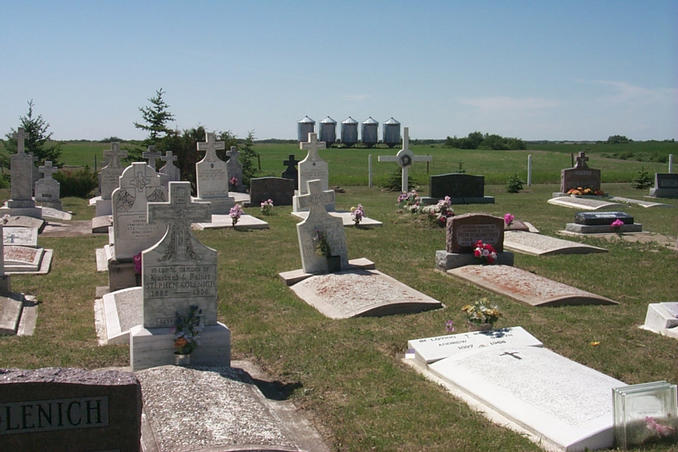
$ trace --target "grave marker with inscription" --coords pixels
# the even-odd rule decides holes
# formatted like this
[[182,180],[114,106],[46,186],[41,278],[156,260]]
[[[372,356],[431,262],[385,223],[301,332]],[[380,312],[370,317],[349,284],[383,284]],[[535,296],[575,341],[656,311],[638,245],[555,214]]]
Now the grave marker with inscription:
[[37,180],[35,184],[35,201],[41,204],[55,209],[62,210],[62,204],[60,200],[60,183],[53,178],[53,174],[59,169],[52,166],[52,161],[45,161],[44,165],[39,167],[39,172],[43,174],[43,178]]
[[200,336],[200,344],[191,356],[193,365],[230,365],[230,332],[226,326],[217,322],[217,252],[201,243],[191,233],[191,223],[210,220],[209,203],[191,201],[191,186],[189,182],[169,182],[169,201],[148,203],[148,222],[162,226],[166,231],[160,241],[142,253],[143,324],[132,328],[130,332],[130,356],[132,368],[138,369],[173,363],[174,339],[171,329],[174,325],[176,314],[187,315],[191,306],[196,305],[202,310],[201,320],[205,327]]
[[27,216],[37,218],[42,218],[42,212],[40,208],[37,208],[33,199],[33,178],[35,157],[31,154],[26,154],[24,150],[25,130],[20,127],[17,132],[17,153],[10,155],[10,198],[0,212],[4,214]]
[[655,184],[653,188],[651,188],[649,194],[653,197],[657,197],[674,198],[678,197],[678,174],[674,173],[655,173]]
[[601,173],[599,169],[589,168],[587,164],[588,158],[585,154],[585,152],[580,152],[577,157],[575,166],[573,168],[561,170],[561,183],[560,190],[563,195],[571,189],[580,187],[585,188],[590,188],[595,191],[600,190],[601,184]]
[[[575,222],[566,224],[566,231],[569,232],[582,234],[593,233],[638,232],[642,231],[642,224],[636,224],[633,217],[624,212],[580,212],[575,215]],[[614,230],[611,225],[615,220],[619,220],[623,223],[618,230]]]
[[494,197],[485,196],[484,191],[484,176],[479,176],[460,173],[449,173],[447,174],[434,175],[430,177],[430,193],[429,198],[436,202],[448,195],[451,199],[452,204],[471,204],[494,203]]
[[99,177],[100,179],[100,187],[101,199],[96,200],[96,216],[112,215],[112,208],[111,197],[114,190],[119,187],[119,178],[126,167],[122,167],[121,159],[127,157],[127,151],[121,150],[118,142],[111,142],[111,150],[103,150],[104,158],[108,159],[108,164],[101,169]]
[[[318,151],[325,148],[325,142],[317,142],[317,135],[314,133],[309,133],[307,142],[300,143],[300,149],[308,151],[307,156],[298,165],[298,188],[293,199],[293,208],[294,212],[307,210],[307,207],[300,205],[299,201],[299,197],[308,193],[308,182],[312,180],[320,180],[320,191],[328,191],[328,163],[320,158]],[[334,199],[328,199],[325,208],[328,211],[334,211]]]
[[[243,182],[243,172],[242,165],[239,160],[239,152],[236,146],[231,146],[230,150],[226,153],[229,158],[227,162],[227,169],[229,177],[229,185],[233,191],[240,192],[245,192],[246,188]],[[231,180],[235,179],[235,184],[231,186]]]
[[298,171],[296,167],[300,160],[296,160],[294,154],[289,154],[288,160],[283,161],[283,165],[287,167],[281,175],[282,178],[290,179],[294,180],[294,186],[298,188]]
[[179,181],[181,178],[180,169],[173,164],[177,159],[177,155],[176,157],[169,149],[160,159],[165,162],[165,165],[160,168],[159,173],[165,176],[165,180],[168,182],[175,181]]
[[254,178],[250,180],[250,202],[252,206],[259,206],[261,202],[271,199],[275,206],[292,205],[292,199],[294,194],[295,186],[294,181],[288,178],[266,177]]
[[204,158],[196,163],[197,201],[210,201],[210,214],[228,214],[230,209],[235,205],[234,199],[228,195],[229,187],[229,178],[227,164],[217,156],[216,151],[225,149],[225,143],[222,141],[217,141],[215,133],[207,133],[207,141],[197,143],[197,150],[206,152]]

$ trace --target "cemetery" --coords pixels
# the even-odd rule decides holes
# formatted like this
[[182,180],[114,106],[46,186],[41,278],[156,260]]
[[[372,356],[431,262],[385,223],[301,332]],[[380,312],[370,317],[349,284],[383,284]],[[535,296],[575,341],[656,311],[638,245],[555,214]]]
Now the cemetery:
[[[118,144],[112,142],[100,175],[100,196],[91,200],[55,195],[42,208],[27,186],[2,191],[9,210],[3,222],[0,334],[0,380],[0,448],[29,450],[50,441],[57,448],[75,441],[85,450],[245,450],[432,449],[455,450],[564,450],[607,449],[650,441],[644,450],[667,450],[676,441],[676,358],[678,354],[677,201],[660,190],[661,202],[653,202],[622,182],[606,182],[603,167],[597,189],[618,195],[614,198],[574,196],[555,184],[559,168],[552,168],[552,180],[509,194],[493,173],[467,160],[469,174],[456,172],[453,159],[422,145],[412,145],[405,127],[400,151],[380,160],[396,167],[406,195],[415,182],[414,209],[398,208],[398,193],[368,185],[365,149],[339,152],[361,152],[364,178],[351,184],[341,160],[311,133],[306,141],[280,148],[245,186],[236,146],[230,149],[228,163],[215,154],[226,146],[210,133],[192,149],[206,153],[196,165],[195,187],[182,179],[173,153],[146,148],[140,161],[127,162]],[[450,212],[441,224],[422,220],[441,199],[450,199]],[[478,303],[488,303],[493,319],[477,322],[469,314]],[[45,206],[72,212],[72,219],[45,216]],[[47,179],[55,169],[45,161],[42,171]],[[645,234],[645,242],[625,240],[633,234]],[[666,176],[654,184],[667,189]]]

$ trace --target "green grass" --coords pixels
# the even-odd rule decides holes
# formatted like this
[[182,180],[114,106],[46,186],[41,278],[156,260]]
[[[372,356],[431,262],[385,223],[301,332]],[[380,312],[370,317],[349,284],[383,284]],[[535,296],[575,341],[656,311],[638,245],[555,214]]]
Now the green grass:
[[[304,415],[313,421],[334,450],[537,451],[538,447],[517,434],[494,425],[448,394],[443,388],[424,379],[400,361],[408,339],[445,334],[445,322],[452,318],[459,332],[466,331],[460,306],[484,296],[498,304],[505,316],[497,326],[521,326],[539,338],[549,349],[628,383],[662,380],[678,383],[678,341],[640,330],[648,303],[675,300],[678,293],[678,254],[660,246],[583,238],[584,242],[610,249],[603,254],[538,257],[516,254],[515,266],[620,301],[619,306],[578,306],[536,309],[458,281],[433,270],[435,250],[444,248],[444,229],[420,225],[409,216],[395,213],[395,194],[361,186],[346,186],[346,193],[337,194],[337,207],[344,209],[362,202],[368,215],[385,223],[380,229],[346,229],[349,258],[366,257],[374,261],[378,269],[444,303],[446,308],[418,314],[330,321],[294,295],[276,275],[280,272],[301,267],[295,225],[289,207],[275,207],[268,230],[250,231],[215,230],[196,233],[200,240],[219,251],[219,319],[231,328],[233,358],[254,360],[275,380],[297,387],[291,396]],[[41,303],[34,337],[0,337],[0,367],[80,366],[89,368],[128,365],[129,353],[127,346],[98,347],[96,343],[92,309],[95,285],[106,285],[106,275],[95,273],[94,249],[105,244],[106,237],[40,238],[39,245],[54,249],[52,272],[43,276],[13,276],[13,289],[37,295]],[[486,194],[496,196],[496,205],[455,205],[455,213],[482,212],[501,215],[509,211],[550,236],[574,218],[575,211],[545,203],[557,185],[536,185],[522,193],[507,194],[502,184],[486,186]],[[623,208],[648,230],[678,237],[678,200],[670,200],[671,208],[646,209],[632,206]],[[610,184],[605,189],[617,195],[637,198],[647,191],[632,190],[628,184]],[[77,211],[78,220],[91,217],[93,209],[77,198],[69,198],[66,204]],[[656,446],[641,450],[661,451],[667,448]],[[247,208],[246,212],[259,216],[257,208]]]

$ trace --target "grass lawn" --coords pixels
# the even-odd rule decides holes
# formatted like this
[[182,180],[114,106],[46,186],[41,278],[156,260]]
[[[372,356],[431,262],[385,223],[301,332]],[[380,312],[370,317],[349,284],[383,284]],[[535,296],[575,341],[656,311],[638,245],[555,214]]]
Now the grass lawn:
[[[301,267],[294,219],[288,206],[275,207],[268,230],[252,231],[213,230],[196,233],[202,242],[218,250],[218,319],[231,328],[233,358],[253,360],[275,379],[294,388],[291,397],[319,429],[334,450],[467,450],[536,451],[540,448],[514,432],[495,426],[439,387],[420,376],[400,361],[408,339],[445,334],[445,321],[453,319],[459,333],[466,331],[460,307],[486,295],[505,313],[498,326],[522,326],[555,352],[629,383],[663,380],[678,383],[678,341],[637,329],[644,319],[648,303],[678,299],[678,253],[661,246],[586,238],[584,242],[609,249],[605,254],[538,257],[516,254],[515,266],[620,301],[619,306],[584,306],[534,308],[460,282],[434,270],[434,251],[445,247],[444,229],[420,224],[407,215],[396,213],[395,194],[348,183],[354,170],[344,168],[339,161],[366,170],[366,153],[392,154],[382,150],[323,151],[331,166],[331,185],[340,180],[347,193],[337,194],[337,207],[343,210],[362,202],[368,216],[383,221],[383,227],[374,229],[346,228],[349,258],[366,257],[375,262],[378,269],[444,303],[446,308],[418,314],[330,321],[295,296],[276,274]],[[36,295],[41,303],[34,337],[0,337],[0,367],[76,366],[89,368],[129,365],[129,352],[127,346],[97,346],[94,327],[93,304],[95,286],[107,284],[107,275],[95,272],[94,249],[105,245],[105,236],[68,238],[39,238],[40,246],[55,249],[52,270],[47,276],[12,276],[13,289]],[[575,210],[546,204],[557,184],[542,184],[516,194],[507,194],[502,182],[486,186],[486,194],[496,196],[496,205],[454,205],[455,213],[484,212],[499,215],[510,212],[551,236],[574,218]],[[633,206],[623,208],[649,231],[678,237],[678,200],[666,200],[673,208],[645,209]],[[505,169],[477,154],[432,148],[434,173],[451,170],[459,156],[470,174],[483,174],[486,168],[495,168],[492,178],[501,179]],[[268,172],[268,153],[278,175],[289,148],[262,150],[262,166]],[[90,219],[94,211],[82,199],[66,198],[63,205],[75,211],[74,219]],[[639,198],[648,191],[633,190],[628,183],[604,183],[604,190],[616,195]],[[526,152],[501,152],[508,166],[525,161]],[[569,155],[555,155],[551,168],[567,167]],[[592,156],[591,166],[602,169],[608,160]],[[627,169],[635,162],[617,161],[608,163]],[[544,168],[544,178],[556,179],[557,172]],[[261,218],[257,207],[244,210]],[[373,168],[396,165],[377,163],[374,157]],[[658,446],[641,450],[667,450]],[[366,175],[355,175],[357,181],[366,179]],[[428,149],[414,148],[418,155]]]

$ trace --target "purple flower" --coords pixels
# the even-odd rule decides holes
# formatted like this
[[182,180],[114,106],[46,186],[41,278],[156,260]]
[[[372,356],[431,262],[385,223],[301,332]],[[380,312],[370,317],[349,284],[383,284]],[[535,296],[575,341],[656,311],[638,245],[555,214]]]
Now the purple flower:
[[451,333],[455,331],[455,329],[454,324],[452,320],[448,320],[446,323],[446,331],[449,333]]
[[134,268],[135,274],[141,274],[142,270],[142,256],[140,251],[139,253],[133,256]]

